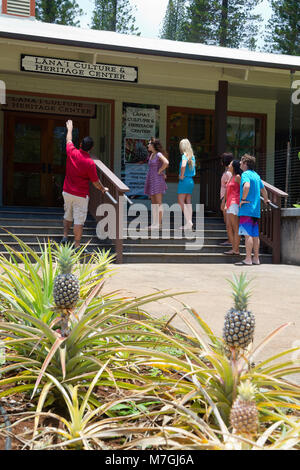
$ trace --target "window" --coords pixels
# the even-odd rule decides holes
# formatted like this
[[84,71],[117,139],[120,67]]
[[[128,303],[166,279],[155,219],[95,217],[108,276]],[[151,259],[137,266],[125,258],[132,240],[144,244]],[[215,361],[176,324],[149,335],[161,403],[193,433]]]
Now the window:
[[179,144],[182,139],[185,138],[189,139],[193,148],[196,160],[196,168],[200,169],[200,163],[202,158],[213,156],[213,113],[207,110],[172,108],[168,108],[168,113],[167,146],[167,150],[169,154],[169,162],[168,175],[178,176],[181,155],[179,149]]
[[20,16],[24,17],[35,16],[35,1],[33,0],[3,0],[2,5],[2,13],[15,16]]
[[264,177],[265,175],[265,160],[264,155],[265,151],[264,147],[265,133],[265,116],[253,116],[246,115],[242,116],[238,114],[229,113],[227,119],[227,151],[233,153],[234,157],[238,159],[246,153],[255,156],[257,161],[256,170]]
[[[196,159],[196,167],[199,171],[201,167],[201,161],[211,157],[216,157],[214,153],[214,111],[189,108],[181,108],[169,107],[167,115],[167,150],[169,154],[169,165],[168,172],[169,176],[177,177],[178,175],[180,160],[179,143],[181,139],[185,138],[189,139],[192,145]],[[240,158],[243,154],[248,153],[255,155],[257,160],[257,169],[264,178],[265,172],[265,138],[266,116],[243,113],[228,112],[227,121],[227,147],[226,151],[234,153],[235,158]]]

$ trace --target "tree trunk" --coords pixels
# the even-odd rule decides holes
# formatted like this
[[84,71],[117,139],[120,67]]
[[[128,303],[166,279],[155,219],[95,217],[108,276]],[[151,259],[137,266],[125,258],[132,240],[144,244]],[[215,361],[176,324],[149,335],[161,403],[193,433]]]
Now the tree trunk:
[[229,0],[222,0],[221,23],[220,21],[220,46],[225,47],[227,46],[228,26],[228,6]]

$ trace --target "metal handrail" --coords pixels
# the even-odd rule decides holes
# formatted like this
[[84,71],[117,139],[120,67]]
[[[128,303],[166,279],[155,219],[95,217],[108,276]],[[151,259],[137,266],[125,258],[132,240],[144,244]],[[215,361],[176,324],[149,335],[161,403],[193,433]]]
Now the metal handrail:
[[105,191],[105,192],[104,194],[109,197],[109,198],[113,203],[113,204],[117,205],[118,203],[114,197],[108,192],[110,191]]
[[[272,202],[270,201],[268,201],[268,204],[275,209],[279,209],[279,207]],[[260,199],[263,201],[264,201],[264,199],[261,195]]]
[[129,197],[125,194],[124,195],[124,196],[128,203],[131,205],[133,204],[133,200],[132,202]]

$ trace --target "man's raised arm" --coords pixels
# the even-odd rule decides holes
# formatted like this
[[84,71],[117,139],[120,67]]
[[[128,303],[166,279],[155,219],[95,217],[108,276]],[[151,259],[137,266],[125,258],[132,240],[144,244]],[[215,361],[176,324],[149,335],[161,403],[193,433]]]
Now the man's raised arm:
[[66,123],[67,130],[66,143],[71,142],[72,142],[72,138],[73,124],[72,120],[68,120]]

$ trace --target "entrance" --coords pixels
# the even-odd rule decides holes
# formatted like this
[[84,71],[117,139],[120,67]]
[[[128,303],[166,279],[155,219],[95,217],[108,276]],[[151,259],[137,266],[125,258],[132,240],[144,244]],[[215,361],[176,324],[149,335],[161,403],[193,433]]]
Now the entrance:
[[[21,205],[55,207],[61,207],[63,202],[62,193],[66,161],[66,122],[70,117],[42,115],[37,115],[6,112],[5,127],[4,160],[4,194],[3,200],[5,205]],[[83,137],[89,134],[89,120],[84,118],[74,118],[73,123],[73,141],[77,148]]]

